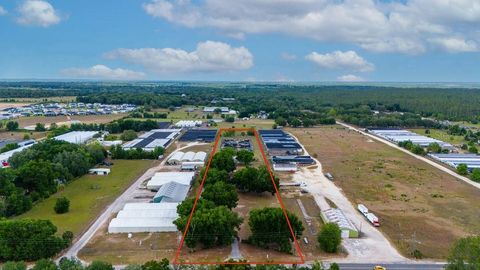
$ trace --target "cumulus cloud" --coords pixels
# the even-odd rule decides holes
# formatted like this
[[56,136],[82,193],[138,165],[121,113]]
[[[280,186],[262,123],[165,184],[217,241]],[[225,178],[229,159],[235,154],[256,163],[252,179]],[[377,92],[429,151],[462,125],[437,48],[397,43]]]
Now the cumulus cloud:
[[480,21],[480,3],[476,0],[393,0],[388,2],[373,0],[298,0],[294,1],[282,0],[207,0],[203,1],[181,0],[151,0],[143,5],[145,12],[151,16],[190,28],[203,27],[213,27],[228,35],[241,37],[245,34],[279,33],[310,38],[321,41],[353,43],[368,50],[378,52],[399,52],[409,54],[422,53],[430,49],[442,49],[454,53],[458,47],[460,51],[470,51],[461,46],[438,46],[437,39],[446,40],[461,36],[478,43],[480,39],[478,28]]
[[1,5],[0,8],[0,16],[7,14],[7,12]]
[[479,46],[478,46],[477,42],[470,40],[468,41],[462,38],[439,38],[437,39],[432,39],[431,42],[438,45],[441,48],[447,51],[452,52],[474,52],[479,50]]
[[105,54],[106,58],[111,59],[119,59],[132,64],[140,65],[149,70],[156,73],[178,73],[201,72],[223,72],[245,70],[253,67],[253,56],[246,47],[232,47],[228,44],[220,42],[207,41],[199,43],[194,51],[189,52],[182,49],[170,48],[158,48],[118,49]]
[[351,71],[368,72],[374,70],[374,64],[370,63],[353,51],[344,51],[346,52],[339,51],[335,51],[331,53],[322,54],[315,52],[311,53],[304,58],[314,63],[321,68],[332,69],[353,70]]
[[57,24],[61,21],[61,19],[58,13],[55,9],[49,2],[41,0],[25,0],[18,8],[19,16],[17,19],[18,24],[36,26],[46,27]]
[[108,67],[104,65],[96,65],[91,67],[85,68],[70,68],[62,70],[61,72],[64,76],[76,78],[89,79],[98,79],[121,80],[137,80],[141,79],[145,77],[145,73],[119,68],[113,69]]
[[337,77],[337,80],[343,82],[361,82],[365,81],[365,79],[359,76],[351,74],[347,74],[349,75],[344,75]]

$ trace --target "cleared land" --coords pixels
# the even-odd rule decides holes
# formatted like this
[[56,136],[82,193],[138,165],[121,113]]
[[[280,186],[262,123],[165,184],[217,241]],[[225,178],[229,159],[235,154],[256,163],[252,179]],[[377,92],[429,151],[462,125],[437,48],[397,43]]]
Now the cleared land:
[[480,203],[478,199],[480,191],[458,181],[451,176],[413,158],[397,150],[339,126],[330,126],[308,129],[288,129],[297,136],[311,154],[316,156],[323,165],[325,171],[329,171],[334,175],[336,184],[340,187],[353,204],[363,203],[380,217],[382,225],[380,229],[400,251],[403,255],[411,257],[411,252],[417,248],[425,257],[444,259],[452,243],[458,238],[480,231]]
[[128,114],[110,114],[108,115],[87,115],[65,116],[57,116],[51,117],[39,116],[25,117],[19,118],[15,120],[19,123],[20,129],[28,126],[36,125],[38,123],[49,125],[53,123],[60,123],[77,120],[83,123],[98,123],[96,124],[107,123],[124,117]]
[[65,103],[72,102],[76,100],[76,96],[63,96],[59,97],[54,97],[34,98],[9,98],[2,100],[2,101],[14,103],[29,103],[29,104],[33,103],[54,102],[61,103]]
[[32,104],[31,103],[21,102],[1,102],[0,100],[0,110],[3,110],[7,108],[13,108],[20,107],[28,105]]
[[[111,168],[111,173],[107,176],[101,176],[85,175],[73,181],[67,185],[61,190],[49,198],[36,204],[33,209],[17,218],[50,219],[58,228],[59,233],[66,231],[72,231],[76,236],[84,230],[104,209],[109,204],[117,197],[148,168],[152,165],[152,161],[146,160],[114,160],[114,164]],[[70,211],[65,214],[56,214],[53,209],[57,198],[66,196],[70,201]]]
[[446,142],[447,142],[453,145],[459,145],[466,144],[467,142],[464,138],[464,136],[452,135],[448,134],[446,130],[434,129],[429,129],[430,133],[428,134],[426,133],[426,129],[411,129],[411,131],[416,133],[422,135],[436,139]]

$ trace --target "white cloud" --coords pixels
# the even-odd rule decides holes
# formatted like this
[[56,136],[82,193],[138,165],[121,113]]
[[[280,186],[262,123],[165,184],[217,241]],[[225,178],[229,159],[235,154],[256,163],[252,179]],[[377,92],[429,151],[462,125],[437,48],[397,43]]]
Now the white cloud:
[[353,51],[344,51],[346,52],[338,51],[331,52],[333,53],[320,54],[316,52],[313,52],[306,56],[305,58],[310,61],[322,68],[331,69],[353,70],[354,71],[365,72],[374,71],[374,64],[370,63]]
[[431,42],[438,45],[441,48],[447,51],[452,52],[474,52],[479,50],[479,47],[476,41],[468,41],[462,38],[439,38],[437,39],[432,39]]
[[19,16],[17,19],[17,23],[24,25],[47,27],[59,23],[61,19],[58,13],[50,3],[46,1],[40,0],[25,0],[18,8]]
[[282,52],[281,54],[281,58],[285,60],[292,61],[297,59],[297,56],[295,54],[291,54],[286,52]]
[[130,63],[140,65],[147,69],[159,74],[172,73],[207,72],[224,72],[250,69],[253,65],[253,56],[246,47],[232,47],[228,44],[220,42],[208,41],[199,43],[194,51],[190,52],[181,49],[169,48],[151,48],[129,49],[118,49],[104,55],[109,59],[120,59]]
[[0,16],[7,14],[7,12],[1,5],[0,8]]
[[356,75],[348,74],[349,75],[344,75],[337,77],[337,80],[343,82],[361,82],[365,81],[365,79],[361,77]]
[[[242,34],[279,33],[295,36],[311,38],[319,41],[352,43],[368,50],[379,52],[398,52],[410,54],[419,54],[431,49],[443,49],[454,53],[455,48],[442,47],[431,41],[437,39],[449,39],[460,36],[478,43],[480,39],[478,28],[480,21],[480,2],[476,0],[395,0],[389,2],[374,0],[294,0],[210,0],[198,1],[186,0],[151,0],[142,6],[148,15],[190,28],[203,27],[213,27],[230,36],[244,37]],[[459,46],[460,51],[469,51]]]
[[141,72],[133,71],[126,69],[117,68],[115,69],[110,68],[104,65],[97,65],[87,68],[70,68],[62,70],[61,72],[64,76],[77,78],[88,79],[98,79],[121,80],[136,80],[144,78],[145,74]]

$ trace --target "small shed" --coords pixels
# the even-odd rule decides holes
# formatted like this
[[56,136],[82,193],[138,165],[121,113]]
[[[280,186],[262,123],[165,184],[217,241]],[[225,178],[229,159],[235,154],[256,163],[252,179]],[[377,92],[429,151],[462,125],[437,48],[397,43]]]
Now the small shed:
[[89,174],[96,175],[107,175],[112,171],[108,168],[94,168],[89,170]]

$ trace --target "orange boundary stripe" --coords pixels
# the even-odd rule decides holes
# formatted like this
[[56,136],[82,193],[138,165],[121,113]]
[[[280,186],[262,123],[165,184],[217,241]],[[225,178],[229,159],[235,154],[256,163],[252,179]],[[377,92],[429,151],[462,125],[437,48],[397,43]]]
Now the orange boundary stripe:
[[[289,219],[278,189],[275,183],[273,173],[270,167],[259,136],[257,130],[253,128],[221,128],[218,132],[215,141],[207,166],[196,196],[191,213],[187,222],[186,227],[172,263],[175,265],[228,265],[267,264],[271,265],[280,264],[304,264],[305,262],[304,258]],[[267,262],[185,262],[179,261],[179,258],[192,217],[203,188],[206,177],[211,164],[212,159],[215,153],[222,134],[225,131],[253,131],[258,145],[259,145],[263,160],[268,170],[274,187],[276,192],[277,199],[279,202],[282,210],[287,221],[288,226],[294,240],[294,244],[301,261],[293,262],[289,261]]]

